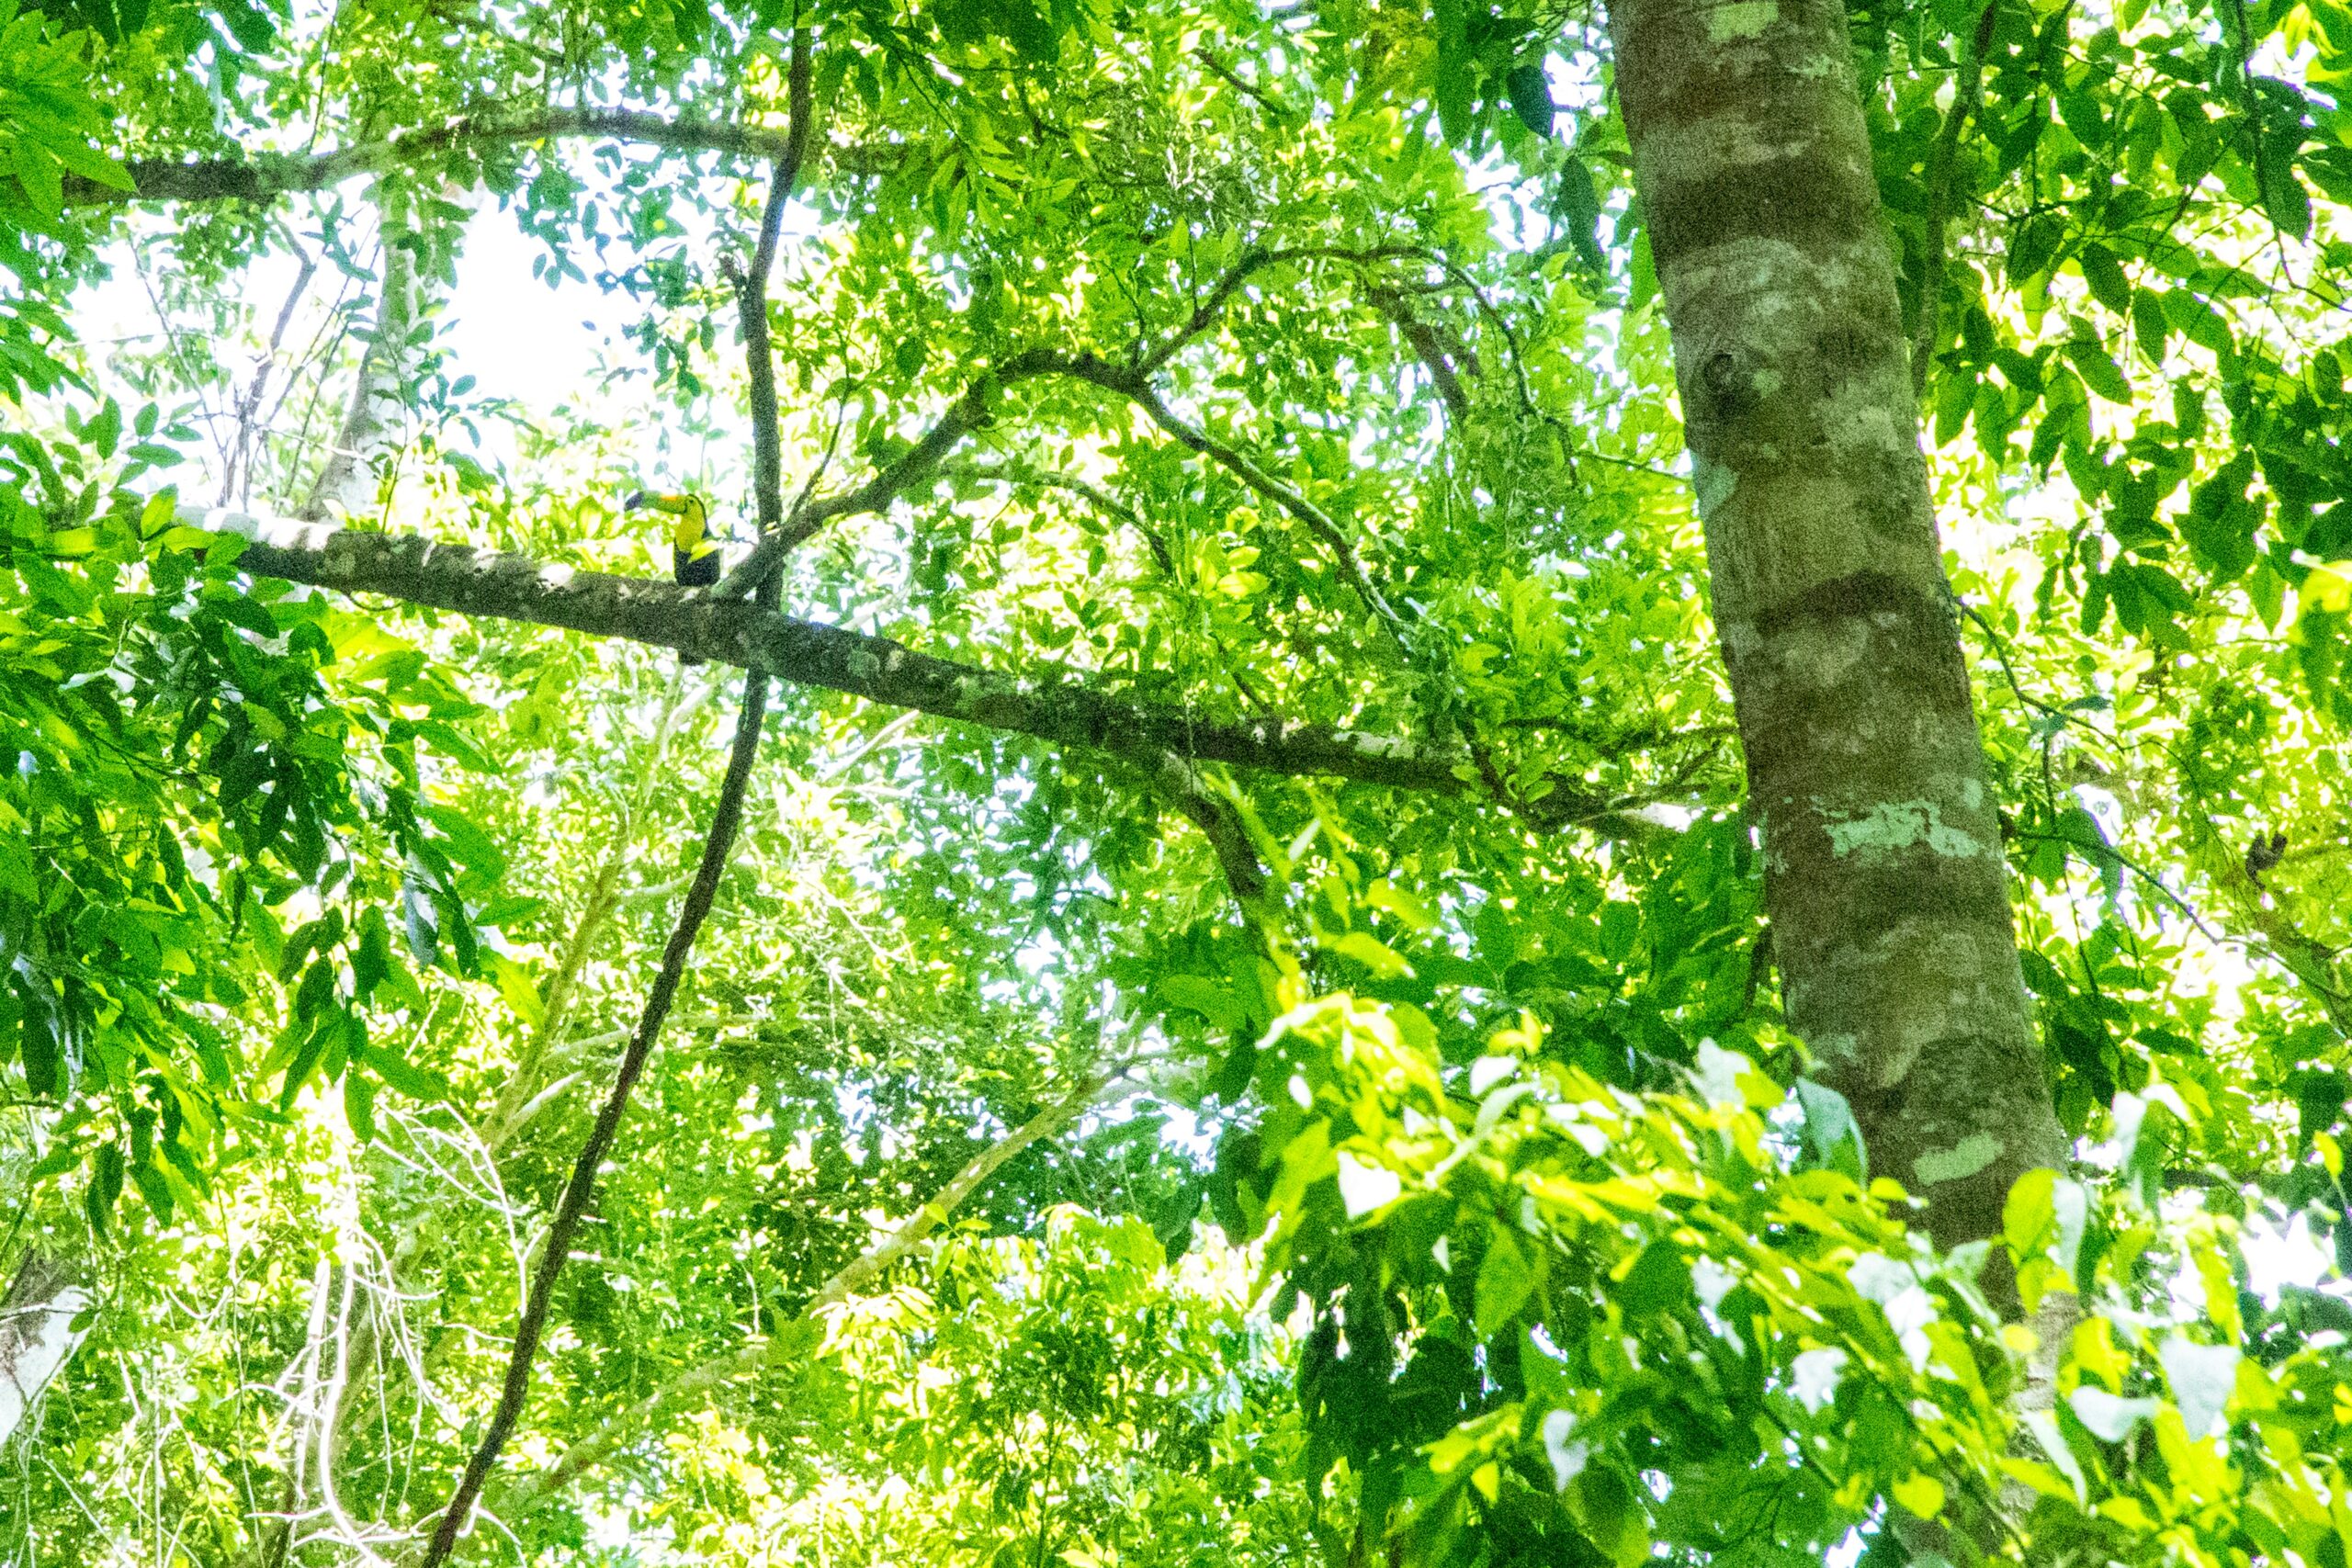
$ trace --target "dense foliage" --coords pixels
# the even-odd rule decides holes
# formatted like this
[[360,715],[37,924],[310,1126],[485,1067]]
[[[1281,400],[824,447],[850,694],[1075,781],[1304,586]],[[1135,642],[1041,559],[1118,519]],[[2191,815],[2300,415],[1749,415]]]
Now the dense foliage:
[[[463,1551],[535,1562],[2345,1562],[2352,1227],[2338,1139],[2352,1090],[2352,488],[2344,277],[2352,242],[2352,9],[2327,0],[1870,0],[1849,7],[1957,602],[2002,801],[2023,960],[2075,1166],[2018,1185],[1999,1239],[1939,1253],[1784,1024],[1650,256],[1594,6],[992,0],[186,7],[74,0],[0,25],[0,1268],[61,1258],[91,1289],[78,1348],[6,1444],[0,1533],[9,1561],[254,1564],[413,1561],[492,1404],[528,1269],[660,955],[724,769],[737,675],[652,648],[264,577],[185,509],[215,502],[519,552],[563,570],[666,577],[669,536],[621,504],[639,487],[700,491],[752,536],[753,391],[735,310],[807,37],[816,129],[770,297],[786,496],[838,502],[783,574],[790,614],[1198,722],[1328,725],[1453,761],[1442,788],[1064,746],[783,682],[720,905],[567,1268],[523,1424]],[[464,322],[545,287],[630,321],[595,383],[533,406],[483,389]],[[366,414],[390,427],[356,507],[322,478]],[[510,222],[532,243],[533,277],[486,275],[468,254]],[[2049,1348],[2019,1316],[2071,1294],[2081,1320]]]

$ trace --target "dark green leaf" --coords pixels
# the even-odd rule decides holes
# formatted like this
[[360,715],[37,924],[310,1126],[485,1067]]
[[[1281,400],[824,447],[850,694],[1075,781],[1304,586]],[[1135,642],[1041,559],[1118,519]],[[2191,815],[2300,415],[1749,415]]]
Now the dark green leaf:
[[1516,115],[1531,132],[1547,138],[1553,130],[1556,110],[1551,98],[1544,66],[1541,61],[1519,64],[1507,74],[1505,84],[1509,100]]

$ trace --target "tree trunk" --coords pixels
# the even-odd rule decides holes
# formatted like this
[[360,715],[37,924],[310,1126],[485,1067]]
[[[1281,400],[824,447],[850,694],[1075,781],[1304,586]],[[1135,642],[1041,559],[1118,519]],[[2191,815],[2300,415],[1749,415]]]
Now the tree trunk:
[[311,490],[296,514],[306,521],[322,521],[336,513],[372,513],[379,492],[382,469],[398,452],[406,435],[408,379],[415,358],[410,341],[419,321],[422,299],[405,197],[381,197],[379,206],[383,266],[376,319],[344,417]]
[[0,1297],[0,1443],[13,1437],[80,1341],[72,1322],[90,1300],[71,1264],[37,1249],[25,1257],[5,1297]]
[[1720,634],[1762,831],[1768,909],[1789,1020],[1816,1055],[1819,1077],[1847,1096],[1862,1131],[1871,1168],[1929,1200],[1928,1228],[1945,1245],[1997,1235],[2006,1190],[2021,1173],[2064,1158],[2015,948],[2003,853],[1927,482],[1897,298],[1840,0],[1615,0],[1610,8],[1618,94],[1634,162],[1636,187],[1668,315]]

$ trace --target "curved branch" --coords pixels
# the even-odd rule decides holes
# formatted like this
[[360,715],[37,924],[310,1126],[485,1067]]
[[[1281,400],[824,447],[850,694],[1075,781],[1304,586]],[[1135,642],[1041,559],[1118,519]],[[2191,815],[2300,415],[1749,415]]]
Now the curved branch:
[[1278,249],[1251,246],[1217,283],[1183,326],[1157,349],[1138,360],[1136,369],[1147,374],[1164,367],[1180,351],[1213,326],[1233,297],[1254,274],[1279,264],[1325,260],[1368,265],[1384,261],[1418,259],[1442,265],[1426,248],[1405,243],[1363,248],[1327,245]]
[[786,130],[741,123],[670,118],[650,111],[615,108],[553,108],[532,111],[487,111],[313,155],[263,153],[192,160],[139,159],[125,163],[135,188],[125,192],[76,176],[66,181],[65,198],[70,205],[97,205],[135,201],[213,202],[235,200],[266,203],[285,195],[326,189],[357,176],[378,174],[458,148],[582,138],[630,141],[681,152],[708,152],[752,159],[779,160],[787,153],[792,134]]
[[1254,912],[1264,899],[1270,878],[1239,814],[1190,761],[1171,751],[1165,759],[1158,779],[1178,809],[1200,830],[1217,861],[1232,894],[1246,912]]
[[1403,622],[1370,579],[1339,522],[1303,494],[1273,479],[1242,454],[1191,424],[1171,410],[1142,369],[1114,365],[1089,350],[1071,355],[1050,349],[1031,349],[981,373],[916,445],[857,489],[818,499],[801,508],[782,530],[768,536],[711,591],[714,598],[738,597],[769,576],[785,555],[835,519],[878,511],[930,474],[968,434],[989,423],[1004,389],[1023,381],[1057,375],[1084,382],[1126,398],[1178,443],[1227,469],[1252,492],[1280,507],[1323,540],[1364,603],[1401,641]]

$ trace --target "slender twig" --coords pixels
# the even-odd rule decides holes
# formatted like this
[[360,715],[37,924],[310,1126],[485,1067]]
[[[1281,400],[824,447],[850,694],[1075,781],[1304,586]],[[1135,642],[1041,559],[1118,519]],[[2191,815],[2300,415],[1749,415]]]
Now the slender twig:
[[1133,368],[1147,375],[1164,367],[1180,352],[1214,324],[1235,295],[1258,272],[1283,263],[1301,264],[1314,260],[1338,261],[1366,266],[1386,261],[1430,258],[1430,254],[1419,246],[1391,244],[1373,247],[1312,246],[1276,250],[1259,246],[1250,247],[1218,282],[1185,323],[1157,348],[1138,360]]
[[[237,408],[232,446],[224,464],[219,503],[226,507],[241,494],[251,496],[251,449],[256,435],[259,408],[285,336],[296,310],[315,275],[318,262],[296,241],[292,246],[300,260],[298,274],[282,304],[266,344],[257,359],[250,382]],[[237,488],[241,472],[245,481],[242,493]]]
[[2096,858],[2096,854],[2105,854],[2143,882],[2155,889],[2182,914],[2199,933],[2217,945],[2245,945],[2243,939],[2226,937],[2207,924],[2187,899],[2165,886],[2157,874],[2110,845],[2101,844],[2096,850],[2077,837],[2020,829],[2016,836],[2022,840],[2062,844],[2077,850],[2087,858]]
[[1203,44],[1193,51],[1194,57],[1219,80],[1259,105],[1269,116],[1284,120],[1295,118],[1297,111],[1285,105],[1268,92],[1250,84],[1216,56],[1206,46]]
[[639,1026],[617,1068],[612,1088],[576,1161],[549,1225],[518,1324],[500,1398],[429,1545],[421,1568],[439,1568],[447,1559],[527,1399],[531,1368],[545,1328],[556,1284],[633,1091],[675,998],[694,942],[713,905],[735,840],[764,714],[768,677],[756,668],[747,676],[743,711],[696,874],[666,946],[662,964],[645,1002]]

